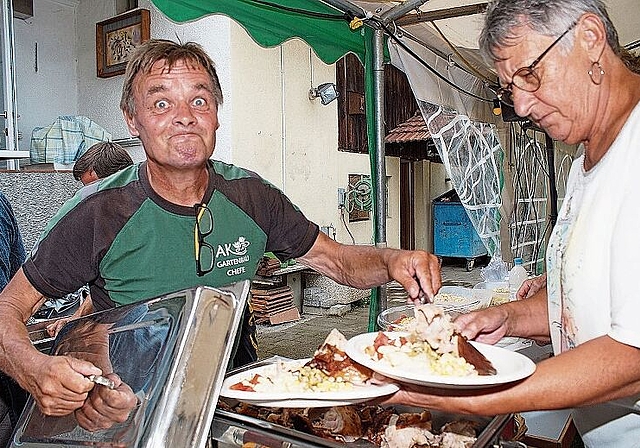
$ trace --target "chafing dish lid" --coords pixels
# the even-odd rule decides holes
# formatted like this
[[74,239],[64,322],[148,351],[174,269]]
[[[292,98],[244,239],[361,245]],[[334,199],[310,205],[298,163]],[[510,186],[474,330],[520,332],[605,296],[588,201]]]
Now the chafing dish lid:
[[89,432],[80,427],[73,416],[51,417],[42,414],[31,397],[28,402],[13,435],[10,447],[76,446],[197,447],[204,446],[226,370],[232,354],[233,346],[249,293],[250,281],[244,281],[220,288],[198,287],[90,315],[68,323],[56,338],[52,351],[55,355],[68,355],[86,359],[98,364],[94,347],[103,341],[114,373],[130,386],[138,398],[138,405],[131,413],[126,423],[118,424],[107,430]]

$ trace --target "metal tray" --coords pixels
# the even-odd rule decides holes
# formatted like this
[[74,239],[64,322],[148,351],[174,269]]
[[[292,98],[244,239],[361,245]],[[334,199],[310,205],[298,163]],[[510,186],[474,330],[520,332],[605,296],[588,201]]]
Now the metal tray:
[[[256,418],[218,408],[215,413],[211,428],[211,438],[217,441],[220,448],[233,447],[239,447],[250,443],[269,448],[309,448],[314,447],[345,448],[345,446],[356,448],[372,448],[377,446],[366,440],[359,439],[354,442],[344,443],[323,438]],[[513,436],[510,426],[513,422],[513,415],[509,414],[492,417],[466,416],[431,411],[434,427],[441,427],[444,423],[460,419],[472,420],[478,422],[481,429],[473,448],[508,446],[502,444],[503,432],[507,438]],[[248,365],[227,373],[230,375],[257,367],[261,365],[273,363],[282,357],[274,357]],[[421,412],[419,408],[395,407],[402,412]],[[522,445],[508,445],[512,446],[524,446]]]
[[[133,304],[97,313],[69,322],[55,339],[51,353],[55,355],[70,353],[79,358],[102,360],[110,363],[115,373],[134,390],[139,399],[139,406],[132,411],[128,421],[103,431],[89,432],[79,426],[72,415],[64,417],[50,417],[42,414],[31,397],[28,402],[12,437],[10,447],[79,447],[83,446],[118,447],[204,447],[227,366],[231,357],[233,345],[249,293],[250,281],[246,281],[219,288],[198,287]],[[94,349],[96,340],[104,343],[98,357]]]

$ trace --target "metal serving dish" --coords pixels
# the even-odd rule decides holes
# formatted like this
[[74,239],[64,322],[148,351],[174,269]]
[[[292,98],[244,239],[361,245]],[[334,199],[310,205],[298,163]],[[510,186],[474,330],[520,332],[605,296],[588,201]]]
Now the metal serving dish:
[[[217,408],[215,414],[211,428],[211,438],[218,442],[218,448],[230,448],[248,446],[252,444],[266,448],[303,448],[320,447],[343,448],[347,447],[368,448],[373,448],[377,446],[366,440],[360,439],[353,442],[346,443],[335,440],[330,440],[253,417]],[[523,447],[517,441],[515,445],[508,441],[514,436],[514,420],[512,414],[489,417],[475,417],[450,414],[436,411],[431,411],[434,427],[439,428],[445,423],[460,419],[472,420],[479,423],[480,431],[472,448],[499,447]],[[227,373],[230,375],[266,364],[274,362],[277,357],[256,362]],[[421,412],[420,408],[396,407],[399,412]],[[223,399],[233,406],[233,400]]]
[[[51,417],[43,415],[37,407],[34,400],[30,398],[20,419],[9,446],[26,448],[59,446],[68,447],[204,447],[226,369],[232,354],[233,345],[249,293],[250,281],[246,281],[219,288],[199,287],[94,314],[69,322],[56,338],[51,353],[55,355],[70,353],[79,358],[88,353],[86,359],[96,359],[96,351],[107,355],[114,372],[130,386],[139,399],[139,404],[131,413],[128,420],[107,430],[89,432],[80,427],[73,416]],[[94,350],[96,340],[104,342],[102,350]]]

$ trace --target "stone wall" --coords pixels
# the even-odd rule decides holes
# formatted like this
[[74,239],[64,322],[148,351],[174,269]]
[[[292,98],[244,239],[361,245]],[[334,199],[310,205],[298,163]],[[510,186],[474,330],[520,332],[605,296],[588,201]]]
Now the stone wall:
[[319,288],[326,293],[331,305],[336,304],[340,304],[344,305],[363,300],[369,297],[371,293],[371,289],[362,290],[342,285],[339,284],[329,278],[314,272],[312,273],[305,273],[305,287],[314,287]]
[[82,184],[74,179],[71,172],[56,172],[2,171],[0,175],[0,189],[7,197],[11,203],[24,241],[25,249],[30,251],[48,222],[65,201],[72,197]]

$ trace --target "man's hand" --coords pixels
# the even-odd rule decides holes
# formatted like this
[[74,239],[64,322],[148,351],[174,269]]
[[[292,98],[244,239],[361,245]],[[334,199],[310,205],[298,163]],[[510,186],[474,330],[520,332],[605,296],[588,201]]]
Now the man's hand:
[[73,319],[72,315],[71,317],[66,317],[60,318],[45,327],[46,330],[49,336],[54,337],[59,333],[63,326]]
[[80,304],[79,308],[70,316],[57,319],[56,321],[46,326],[46,330],[50,336],[55,337],[66,323],[70,321],[92,313],[94,312],[94,308],[90,296],[87,296],[84,301]]
[[101,385],[95,385],[84,404],[81,408],[75,411],[75,416],[77,421],[80,426],[89,431],[94,431],[111,428],[114,424],[126,422],[131,412],[137,406],[137,398],[130,387],[119,378],[118,375],[112,373],[104,376],[114,381],[115,385],[114,390]]
[[409,296],[409,300],[417,304],[428,302],[432,302],[435,295],[441,286],[441,272],[439,258],[425,251],[416,251],[394,250],[389,258],[389,263],[388,268],[390,276],[404,287]]
[[32,395],[43,414],[50,416],[63,416],[69,414],[83,406],[89,392],[95,385],[86,377],[90,375],[101,375],[101,370],[89,362],[65,356],[50,356],[41,354],[38,358],[32,360],[28,376],[19,379],[19,384]]

